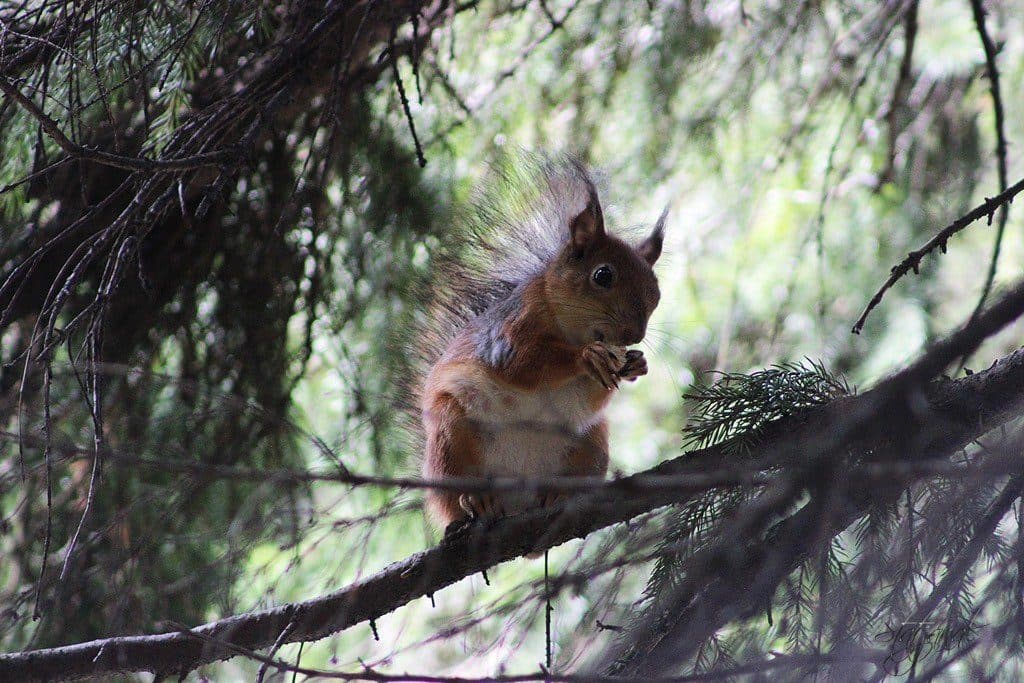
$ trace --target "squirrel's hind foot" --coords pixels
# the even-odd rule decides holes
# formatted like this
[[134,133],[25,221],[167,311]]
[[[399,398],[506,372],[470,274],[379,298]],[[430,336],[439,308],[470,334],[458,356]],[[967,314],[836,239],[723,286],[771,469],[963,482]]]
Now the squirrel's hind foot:
[[444,527],[443,540],[447,541],[457,537],[466,532],[475,525],[481,523],[485,525],[507,516],[505,509],[499,497],[489,493],[466,493],[460,495],[458,499],[459,506],[464,514],[453,519]]

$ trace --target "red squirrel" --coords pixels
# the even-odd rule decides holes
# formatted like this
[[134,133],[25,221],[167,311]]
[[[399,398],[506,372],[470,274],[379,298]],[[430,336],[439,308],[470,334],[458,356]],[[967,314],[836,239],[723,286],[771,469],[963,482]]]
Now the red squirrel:
[[[608,423],[603,411],[622,380],[632,381],[648,372],[643,352],[625,348],[644,339],[647,323],[661,296],[653,267],[662,250],[665,213],[645,239],[633,246],[607,232],[594,180],[582,165],[570,159],[520,161],[531,165],[529,194],[519,202],[526,215],[514,217],[486,208],[478,210],[476,230],[470,236],[472,255],[463,254],[447,267],[448,299],[434,306],[434,315],[445,319],[434,342],[440,357],[428,359],[429,370],[417,390],[426,450],[421,468],[423,478],[605,476],[608,466]],[[511,514],[552,501],[530,492],[461,493],[433,488],[427,492],[427,510],[442,529],[462,520]]]

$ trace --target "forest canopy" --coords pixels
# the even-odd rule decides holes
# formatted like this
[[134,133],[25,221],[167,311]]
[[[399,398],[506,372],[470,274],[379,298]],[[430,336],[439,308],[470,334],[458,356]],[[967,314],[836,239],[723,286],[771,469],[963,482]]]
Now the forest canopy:
[[[187,2],[0,1],[0,680],[104,678],[421,680],[808,679],[1018,680],[1024,673],[1024,423],[1024,283],[1024,221],[1014,199],[1022,190],[1024,4],[1010,0],[769,1],[449,0],[191,0]],[[668,206],[665,249],[656,267],[662,295],[642,345],[650,370],[611,403],[610,482],[557,480],[561,504],[444,536],[425,519],[417,441],[402,410],[429,298],[448,285],[437,265],[466,255],[466,221],[485,194],[503,196],[501,165],[532,155],[569,155],[594,170],[608,227],[621,235],[645,234]],[[522,486],[522,482],[475,481],[466,490]]]

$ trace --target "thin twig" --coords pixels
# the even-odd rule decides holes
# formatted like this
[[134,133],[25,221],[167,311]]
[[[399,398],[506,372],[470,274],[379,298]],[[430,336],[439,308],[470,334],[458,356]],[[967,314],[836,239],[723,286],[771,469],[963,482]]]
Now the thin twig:
[[40,126],[53,141],[70,157],[90,161],[117,168],[128,170],[156,172],[180,172],[206,167],[223,165],[239,155],[237,150],[222,150],[176,159],[149,159],[119,155],[77,144],[65,135],[56,122],[25,95],[7,78],[0,76],[0,90],[10,97],[39,122]]
[[909,253],[905,259],[891,269],[890,276],[873,296],[852,328],[852,334],[859,334],[868,316],[881,301],[886,292],[899,280],[912,270],[918,274],[922,258],[936,249],[945,254],[949,238],[981,218],[987,217],[990,223],[995,212],[999,207],[1011,203],[1016,195],[1024,191],[1024,179],[1022,179],[995,197],[988,198],[981,204],[947,226],[920,248]]
[[545,551],[544,556],[545,607],[545,665],[547,670],[550,671],[552,667],[552,644],[551,617],[553,610],[551,603],[551,594],[549,590],[549,551]]
[[904,17],[904,48],[896,81],[885,115],[886,126],[888,130],[888,148],[885,168],[879,175],[879,185],[891,179],[893,173],[897,151],[896,147],[897,139],[898,117],[901,108],[905,106],[906,93],[912,72],[913,62],[913,57],[918,29],[918,20],[919,0],[913,0]]
[[293,618],[282,631],[271,648],[267,657],[262,663],[257,675],[256,683],[263,683],[265,675],[275,656],[278,651],[284,643],[287,636],[295,627],[296,622]]
[[401,103],[413,141],[418,163],[421,168],[426,166],[427,162],[416,130],[408,99],[398,67],[395,46],[395,40],[397,33],[397,23],[393,23],[389,43],[389,57],[395,82]]
[[[398,674],[385,674],[366,666],[360,672],[344,672],[309,668],[291,664],[285,660],[265,655],[228,641],[218,639],[176,623],[179,634],[204,642],[212,648],[222,648],[230,650],[236,654],[273,667],[283,672],[288,671],[314,678],[349,681],[365,681],[369,683],[528,683],[541,680],[547,683],[620,683],[622,678],[589,674],[554,674],[546,670],[522,674],[492,676],[481,678],[408,673]],[[733,676],[790,668],[796,669],[814,665],[834,663],[872,661],[885,655],[885,650],[871,649],[859,651],[847,651],[832,653],[799,653],[775,656],[769,659],[744,663],[725,671],[648,678],[649,683],[697,683],[701,681],[727,680]]]
[[[994,111],[994,123],[996,139],[996,150],[999,190],[1004,193],[1008,185],[1007,175],[1007,141],[1005,127],[1005,118],[998,71],[996,61],[997,49],[988,32],[985,21],[985,11],[981,0],[970,0],[975,25],[984,50],[986,65]],[[988,271],[979,300],[972,314],[972,318],[976,317],[982,309],[993,285],[997,269],[1004,233],[1008,218],[1009,205],[1005,204],[1000,208],[997,229]]]

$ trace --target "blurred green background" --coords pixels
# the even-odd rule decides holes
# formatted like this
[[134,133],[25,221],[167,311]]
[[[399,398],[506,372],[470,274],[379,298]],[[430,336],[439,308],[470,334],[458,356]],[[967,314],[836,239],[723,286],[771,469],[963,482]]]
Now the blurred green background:
[[[208,280],[167,300],[163,321],[178,311],[186,321],[153,325],[148,341],[124,341],[126,353],[110,366],[109,445],[139,457],[203,459],[230,443],[241,455],[225,464],[331,472],[339,459],[351,472],[414,475],[417,461],[395,420],[395,388],[406,365],[402,325],[417,307],[415,291],[496,156],[514,149],[574,153],[599,170],[608,224],[625,231],[651,225],[666,204],[670,207],[666,248],[657,268],[663,295],[644,344],[651,374],[624,389],[611,408],[613,469],[630,474],[679,453],[688,411],[682,393],[709,370],[741,372],[810,357],[862,387],[899,368],[939,335],[964,321],[976,306],[989,265],[996,229],[980,222],[950,241],[947,255],[932,256],[891,290],[858,336],[849,330],[892,266],[955,218],[998,190],[993,109],[981,48],[967,1],[939,0],[915,3],[914,53],[902,76],[909,11],[902,3],[853,2],[482,2],[435,30],[415,70],[408,59],[398,65],[427,164],[422,170],[393,79],[383,77],[351,98],[340,125],[346,142],[314,201],[299,197],[293,214],[280,217],[281,251],[219,269],[291,272],[286,304],[252,329],[274,329],[274,340],[232,340],[241,303],[277,302],[281,293],[236,286],[241,275]],[[52,594],[69,616],[30,619],[41,558],[42,483],[19,480],[19,449],[8,439],[0,452],[0,554],[0,645],[5,651],[158,628],[164,618],[190,623],[327,593],[438,541],[419,511],[420,494],[383,488],[267,481],[190,483],[164,471],[109,466],[95,527],[121,530],[87,537],[79,587]],[[350,669],[387,662],[387,670],[483,675],[536,669],[544,654],[543,605],[536,601],[544,563],[523,558],[456,585],[378,621],[379,642],[365,625],[302,649],[302,664]],[[638,562],[606,573],[558,598],[553,622],[558,666],[570,667],[601,634],[591,617],[614,624],[638,598],[650,567]],[[1011,184],[1020,168],[1024,5],[990,2],[989,27],[999,44]],[[152,96],[165,102],[148,136],[157,141],[174,131],[216,39],[203,21],[182,64]],[[24,177],[38,145],[34,122],[7,105],[1,117],[0,186]],[[26,224],[59,210],[24,186],[0,196],[5,263],[16,263]],[[54,390],[61,443],[89,446],[92,429],[70,373],[57,367]],[[230,190],[222,221],[240,242],[274,184],[259,173]],[[79,517],[74,498],[83,481],[73,462],[59,466],[55,548],[62,548]],[[1013,208],[1003,242],[996,284],[1014,281],[1024,263],[1020,207]],[[618,529],[552,551],[552,567],[576,569],[626,532]],[[295,180],[330,136],[296,127],[282,138]],[[153,19],[153,44],[190,26],[198,14],[183,7]],[[262,3],[245,3],[232,20],[259,51]],[[982,365],[1021,342],[1020,324],[986,344],[971,363]],[[240,659],[200,670],[216,680],[253,677],[258,665]],[[4,363],[14,363],[29,328],[23,320],[4,329]],[[41,414],[36,400],[21,420],[35,434]],[[20,364],[5,368],[4,389],[11,398]],[[8,431],[17,431],[18,413],[9,399],[4,413]],[[40,448],[27,448],[28,465],[40,465]],[[103,112],[85,108],[82,120],[101,121]],[[299,646],[285,646],[278,654],[294,659]]]

